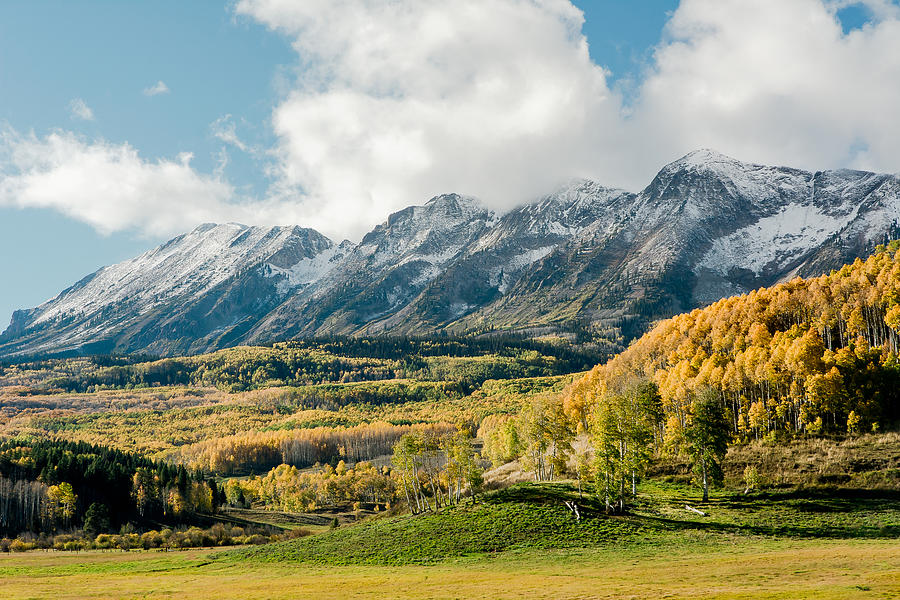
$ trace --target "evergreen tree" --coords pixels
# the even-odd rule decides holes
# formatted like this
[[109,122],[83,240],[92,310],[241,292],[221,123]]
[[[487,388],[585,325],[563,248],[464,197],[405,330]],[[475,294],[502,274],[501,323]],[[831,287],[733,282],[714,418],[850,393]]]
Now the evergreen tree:
[[94,537],[101,533],[107,533],[110,529],[109,513],[107,505],[95,502],[90,505],[85,513],[84,522],[84,531],[87,536]]

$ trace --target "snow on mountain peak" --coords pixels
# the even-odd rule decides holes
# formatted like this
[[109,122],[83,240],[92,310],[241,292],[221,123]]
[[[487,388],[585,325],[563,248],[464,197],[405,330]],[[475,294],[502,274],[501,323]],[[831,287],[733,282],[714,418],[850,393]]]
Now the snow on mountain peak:
[[235,223],[222,224],[204,224],[185,234],[129,260],[103,268],[63,292],[56,298],[39,307],[34,323],[48,322],[65,315],[92,314],[108,306],[123,302],[141,305],[144,311],[182,294],[200,295],[242,270],[268,260],[288,266],[315,255],[332,246],[331,241],[312,230],[292,227],[251,227]]
[[[429,332],[451,323],[464,329],[484,318],[525,326],[550,323],[546,314],[570,314],[586,319],[608,319],[651,292],[685,309],[798,273],[818,273],[871,251],[873,245],[900,234],[900,178],[848,170],[814,172],[744,163],[707,148],[690,153],[664,167],[644,190],[635,194],[576,178],[544,197],[499,216],[472,197],[446,193],[392,214],[356,244],[344,240],[339,246],[313,230],[296,227],[250,227],[236,223],[205,223],[135,258],[96,271],[38,308],[18,312],[0,344],[8,352],[42,352],[62,349],[109,348],[190,351],[304,335],[368,331]],[[556,305],[570,308],[543,314],[535,308]]]
[[475,212],[487,210],[476,197],[465,196],[454,193],[449,194],[444,194],[433,197],[426,202],[425,206],[437,209],[448,210],[460,210],[468,212]]
[[707,148],[703,148],[691,152],[664,167],[664,170],[675,169],[687,170],[692,169],[704,169],[713,168],[719,166],[732,166],[736,165],[743,166],[744,164],[737,160],[712,149]]

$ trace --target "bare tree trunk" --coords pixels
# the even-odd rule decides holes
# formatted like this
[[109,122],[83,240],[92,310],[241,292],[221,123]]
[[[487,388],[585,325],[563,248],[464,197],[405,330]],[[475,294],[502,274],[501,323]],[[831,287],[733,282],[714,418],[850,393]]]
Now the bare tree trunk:
[[702,473],[703,495],[703,502],[708,502],[708,482],[707,473],[706,460],[704,456],[701,461],[702,463]]

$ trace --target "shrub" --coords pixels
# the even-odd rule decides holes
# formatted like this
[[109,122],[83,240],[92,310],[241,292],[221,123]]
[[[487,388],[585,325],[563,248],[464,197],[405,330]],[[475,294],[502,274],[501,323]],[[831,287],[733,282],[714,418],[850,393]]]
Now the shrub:
[[743,473],[744,481],[746,486],[745,493],[751,490],[758,489],[760,485],[760,478],[757,467],[753,465],[747,465],[744,470],[744,475]]

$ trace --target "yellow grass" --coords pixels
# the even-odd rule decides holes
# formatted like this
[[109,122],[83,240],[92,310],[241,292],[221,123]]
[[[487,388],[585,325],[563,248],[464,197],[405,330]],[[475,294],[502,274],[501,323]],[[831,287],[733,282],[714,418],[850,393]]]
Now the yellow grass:
[[209,549],[172,553],[36,553],[0,555],[0,598],[21,600],[32,598],[75,599],[131,598],[228,599],[467,598],[635,598],[805,598],[828,599],[863,598],[900,598],[900,543],[896,540],[811,540],[777,541],[754,538],[719,538],[713,540],[682,538],[677,545],[647,546],[576,551],[507,554],[492,558],[469,559],[433,566],[385,567],[323,567],[288,564],[239,563],[211,560]]

